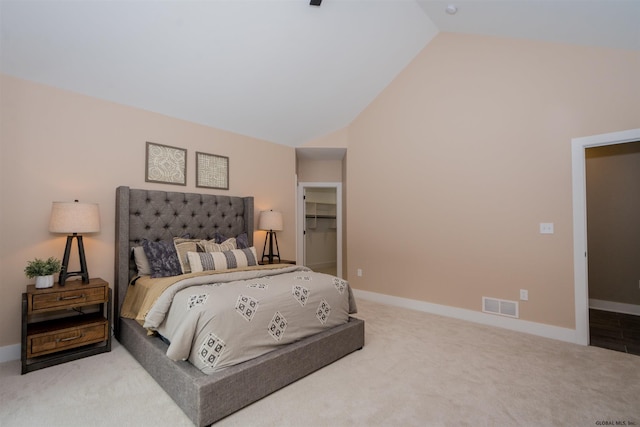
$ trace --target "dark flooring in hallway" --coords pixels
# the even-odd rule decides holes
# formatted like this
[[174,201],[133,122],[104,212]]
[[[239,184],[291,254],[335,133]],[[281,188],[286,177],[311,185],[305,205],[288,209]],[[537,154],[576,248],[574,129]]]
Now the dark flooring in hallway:
[[590,345],[622,352],[624,352],[640,356],[640,316],[590,309],[589,311]]

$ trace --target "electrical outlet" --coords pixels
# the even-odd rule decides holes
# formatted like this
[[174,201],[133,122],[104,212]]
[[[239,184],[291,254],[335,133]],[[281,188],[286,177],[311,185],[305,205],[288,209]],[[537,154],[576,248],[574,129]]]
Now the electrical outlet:
[[362,269],[358,268],[357,271],[357,275],[358,277],[362,277],[363,274]]
[[528,290],[522,289],[520,291],[520,300],[524,301],[528,301]]
[[554,234],[554,223],[540,223],[539,228],[540,235],[541,234]]

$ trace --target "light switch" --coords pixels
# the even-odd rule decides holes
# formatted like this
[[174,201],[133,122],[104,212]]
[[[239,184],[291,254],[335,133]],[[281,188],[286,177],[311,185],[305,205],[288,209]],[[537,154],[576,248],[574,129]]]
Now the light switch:
[[554,223],[540,223],[540,234],[554,234]]

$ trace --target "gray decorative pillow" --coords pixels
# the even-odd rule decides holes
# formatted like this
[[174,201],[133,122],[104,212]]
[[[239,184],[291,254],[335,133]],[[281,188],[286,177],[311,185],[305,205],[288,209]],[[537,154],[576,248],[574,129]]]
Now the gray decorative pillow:
[[151,268],[151,278],[175,276],[182,274],[181,268],[177,253],[173,242],[160,241],[156,242],[152,242],[145,239],[142,243]]
[[[250,247],[248,239],[247,233],[240,233],[236,238],[237,249],[245,249]],[[214,239],[215,243],[220,244],[226,241],[228,238],[224,236],[220,233],[216,231],[214,235]]]
[[214,234],[214,239],[212,239],[214,243],[219,244],[227,240],[227,237],[221,234],[220,232],[216,231]]
[[243,233],[237,236],[236,237],[236,242],[238,249],[245,249],[250,248],[248,237],[247,233]]

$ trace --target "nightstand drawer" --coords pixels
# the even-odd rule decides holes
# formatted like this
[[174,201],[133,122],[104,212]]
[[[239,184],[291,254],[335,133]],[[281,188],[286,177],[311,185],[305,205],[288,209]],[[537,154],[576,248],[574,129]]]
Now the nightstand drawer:
[[100,342],[107,340],[108,336],[108,320],[103,318],[101,319],[88,321],[63,329],[48,330],[45,328],[42,332],[28,335],[27,350],[27,358],[31,358],[63,350]]
[[30,306],[32,313],[46,311],[56,310],[67,307],[73,307],[100,303],[107,300],[107,287],[99,286],[101,287],[86,287],[88,288],[29,295],[32,298]]

